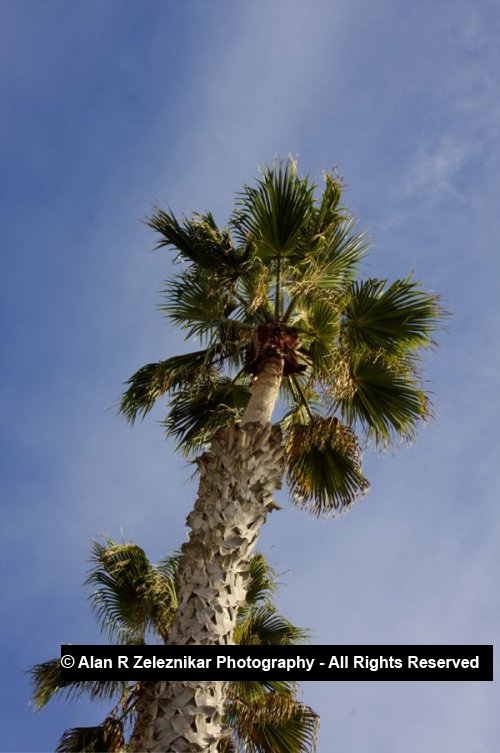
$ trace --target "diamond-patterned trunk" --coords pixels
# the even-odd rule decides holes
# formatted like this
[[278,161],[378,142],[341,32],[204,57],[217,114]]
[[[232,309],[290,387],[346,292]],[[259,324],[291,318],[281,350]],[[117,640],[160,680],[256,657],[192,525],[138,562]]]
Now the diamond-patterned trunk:
[[[282,361],[276,358],[264,367],[256,379],[251,399],[240,425],[232,425],[217,435],[208,451],[197,460],[200,478],[197,500],[187,520],[190,530],[189,541],[183,545],[178,575],[180,591],[180,604],[167,642],[176,645],[199,644],[231,644],[239,607],[244,603],[248,586],[250,560],[261,528],[269,511],[273,509],[273,491],[280,486],[283,473],[284,454],[280,427],[268,423],[277,398],[283,367]],[[226,732],[222,723],[225,695],[223,682],[160,682],[148,686],[148,697],[134,734],[133,750],[151,753],[217,753],[219,742]]]

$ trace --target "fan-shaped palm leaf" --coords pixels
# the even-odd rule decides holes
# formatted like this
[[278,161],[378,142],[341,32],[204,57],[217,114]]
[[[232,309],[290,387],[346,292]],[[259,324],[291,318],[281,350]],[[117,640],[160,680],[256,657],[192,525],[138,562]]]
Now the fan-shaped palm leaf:
[[396,435],[411,441],[419,423],[426,420],[431,414],[429,398],[419,383],[418,375],[411,359],[390,359],[366,353],[345,364],[338,374],[332,391],[334,407],[339,407],[343,418],[353,426],[358,420],[368,437],[374,437],[377,443],[388,444]]
[[314,217],[313,186],[307,179],[300,180],[297,175],[295,162],[289,160],[285,162],[279,161],[272,166],[264,169],[256,188],[245,185],[242,192],[238,195],[237,206],[239,210],[233,216],[232,224],[242,240],[251,238],[258,256],[263,259],[287,256],[296,251],[304,234],[304,228],[308,226]]
[[358,496],[367,490],[368,484],[361,471],[361,458],[359,446],[355,435],[350,427],[342,425],[337,419],[315,416],[306,424],[291,424],[286,437],[286,449],[289,487],[294,498],[302,505],[310,505],[314,514],[335,513],[349,507]]
[[432,342],[432,334],[440,325],[438,296],[421,291],[416,283],[408,279],[397,280],[387,287],[384,280],[369,280],[352,284],[350,298],[344,312],[344,332],[349,343],[355,349],[363,345],[374,351],[399,352],[402,346],[413,348],[429,346]]

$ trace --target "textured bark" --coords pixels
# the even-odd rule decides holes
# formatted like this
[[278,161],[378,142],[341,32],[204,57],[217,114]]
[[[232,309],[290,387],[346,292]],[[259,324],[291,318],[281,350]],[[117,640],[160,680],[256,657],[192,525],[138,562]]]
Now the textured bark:
[[[249,577],[249,563],[262,525],[273,506],[273,491],[280,486],[283,473],[284,455],[280,428],[269,424],[269,401],[257,393],[272,388],[275,404],[283,363],[273,358],[277,362],[256,379],[257,398],[243,425],[232,425],[215,438],[210,449],[197,460],[201,481],[196,502],[187,520],[190,530],[189,541],[183,545],[179,570],[180,604],[167,642],[175,645],[200,644],[231,644],[238,610],[245,600]],[[164,682],[152,684],[148,689],[147,714],[142,713],[134,737],[134,750],[160,753],[216,753],[221,738],[225,733],[222,724],[224,700],[224,684],[220,682]],[[256,416],[256,423],[249,419]]]

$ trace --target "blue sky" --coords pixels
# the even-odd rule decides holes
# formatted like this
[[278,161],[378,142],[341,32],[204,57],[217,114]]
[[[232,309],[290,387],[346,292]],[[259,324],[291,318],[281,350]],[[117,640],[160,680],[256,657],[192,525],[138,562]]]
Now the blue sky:
[[[162,279],[170,272],[167,254],[150,252],[155,240],[141,222],[155,201],[167,202],[176,212],[211,209],[223,224],[240,184],[253,180],[258,165],[290,152],[299,159],[299,169],[321,180],[321,171],[336,165],[346,184],[346,201],[375,242],[366,274],[392,279],[413,271],[426,287],[442,294],[453,314],[449,332],[425,362],[437,416],[412,447],[364,458],[372,492],[339,521],[316,520],[287,505],[267,522],[260,546],[281,574],[279,605],[286,617],[310,629],[317,643],[494,643],[500,628],[498,588],[500,516],[498,507],[499,241],[500,9],[495,1],[336,0],[230,2],[226,0],[92,0],[85,2],[3,0],[0,34],[2,321],[1,420],[2,518],[2,751],[49,751],[65,727],[97,722],[100,712],[84,704],[53,704],[37,716],[29,706],[28,666],[57,655],[60,643],[99,641],[82,587],[91,538],[102,533],[137,541],[155,560],[185,540],[184,521],[196,494],[189,470],[161,435],[161,409],[132,431],[116,415],[123,381],[143,363],[169,356],[185,346],[154,309]],[[429,750],[490,753],[500,737],[496,683],[305,683],[301,696],[322,715],[319,751],[420,753]]]

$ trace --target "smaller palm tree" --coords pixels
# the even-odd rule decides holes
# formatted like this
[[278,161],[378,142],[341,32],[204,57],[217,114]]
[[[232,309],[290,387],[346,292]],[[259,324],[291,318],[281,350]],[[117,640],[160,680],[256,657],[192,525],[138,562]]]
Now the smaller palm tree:
[[[178,603],[175,576],[178,559],[177,554],[164,558],[156,565],[151,564],[142,548],[132,543],[118,543],[106,538],[104,542],[94,541],[92,551],[92,568],[85,583],[93,588],[90,600],[101,629],[111,641],[121,644],[144,644],[148,642],[168,642],[168,634]],[[319,720],[314,711],[297,700],[297,685],[291,682],[266,680],[262,681],[237,681],[229,683],[225,707],[225,722],[229,733],[219,744],[219,753],[310,753],[314,751]],[[142,734],[142,715],[147,712],[149,683],[116,681],[68,681],[61,678],[59,658],[35,665],[31,670],[34,684],[33,703],[40,710],[53,698],[59,696],[72,700],[85,696],[97,701],[111,703],[111,709],[102,723],[91,727],[77,727],[66,730],[58,743],[55,753],[90,753],[131,750]],[[234,642],[245,645],[287,645],[305,643],[306,631],[296,627],[278,613],[272,602],[277,577],[260,553],[251,559],[250,585],[245,604],[239,611]]]

